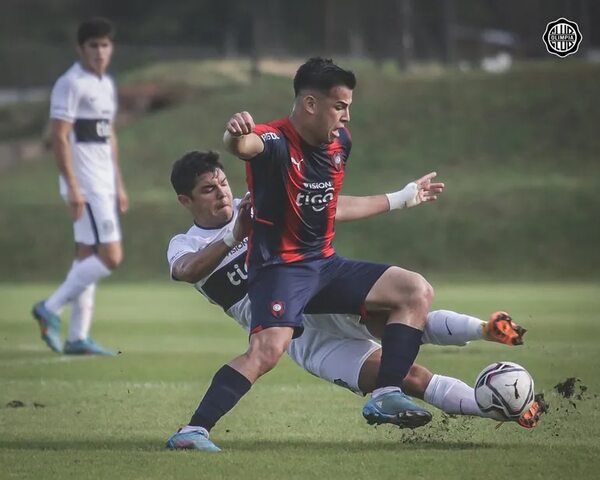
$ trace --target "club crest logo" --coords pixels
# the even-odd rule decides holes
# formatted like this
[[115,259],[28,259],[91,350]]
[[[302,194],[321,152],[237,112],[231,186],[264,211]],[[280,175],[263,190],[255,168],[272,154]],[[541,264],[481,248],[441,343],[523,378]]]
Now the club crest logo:
[[548,23],[542,38],[546,46],[547,51],[552,54],[562,58],[577,52],[582,39],[582,35],[577,24],[565,18],[560,18],[552,22]]
[[274,317],[278,318],[282,317],[285,311],[285,302],[276,300],[271,303],[271,313]]
[[339,171],[341,168],[343,163],[342,156],[340,152],[336,152],[332,155],[331,160],[332,164],[335,169]]
[[111,220],[106,220],[102,222],[101,227],[104,234],[109,234],[113,232],[115,228],[114,222]]

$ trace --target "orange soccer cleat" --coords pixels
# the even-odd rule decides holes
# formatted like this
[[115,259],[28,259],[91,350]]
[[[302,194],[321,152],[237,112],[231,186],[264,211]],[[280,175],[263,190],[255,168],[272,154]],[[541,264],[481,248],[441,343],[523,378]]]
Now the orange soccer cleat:
[[523,344],[523,336],[527,330],[513,322],[509,314],[503,311],[499,311],[492,314],[486,324],[484,324],[483,329],[484,338],[490,341],[516,346]]
[[536,394],[533,403],[529,410],[522,415],[517,421],[518,424],[523,427],[528,429],[535,428],[538,424],[541,416],[548,411],[548,406],[544,399],[543,394]]

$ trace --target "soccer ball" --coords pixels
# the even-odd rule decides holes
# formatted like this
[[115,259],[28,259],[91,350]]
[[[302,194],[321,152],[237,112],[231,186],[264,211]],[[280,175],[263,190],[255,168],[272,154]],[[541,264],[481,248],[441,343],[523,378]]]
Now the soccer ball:
[[512,362],[503,361],[494,363],[484,368],[478,376],[475,385],[475,399],[480,409],[490,417],[501,421],[516,420],[525,412],[529,410],[534,400],[534,382],[531,376],[524,367]]

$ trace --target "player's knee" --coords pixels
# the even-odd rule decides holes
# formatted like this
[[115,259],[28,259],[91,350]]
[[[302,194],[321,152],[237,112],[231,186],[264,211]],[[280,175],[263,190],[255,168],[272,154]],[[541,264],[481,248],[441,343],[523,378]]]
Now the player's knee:
[[420,279],[419,283],[420,283],[419,287],[420,297],[424,303],[428,312],[433,301],[434,295],[434,290],[432,286],[423,276],[419,275]]
[[277,342],[269,342],[261,345],[261,347],[253,352],[256,364],[261,376],[263,375],[275,367],[285,351],[285,346]]
[[427,282],[423,276],[415,273],[412,279],[410,291],[410,298],[409,303],[413,309],[428,312],[433,300],[433,287]]
[[433,298],[433,287],[428,283],[422,275],[414,272],[410,272],[407,278],[406,273],[398,282],[398,287],[394,299],[395,304],[391,307],[401,309],[407,307],[412,310],[427,312],[432,304]]
[[108,252],[100,252],[99,256],[104,265],[110,270],[114,270],[119,267],[123,260],[123,253],[121,249],[115,249]]

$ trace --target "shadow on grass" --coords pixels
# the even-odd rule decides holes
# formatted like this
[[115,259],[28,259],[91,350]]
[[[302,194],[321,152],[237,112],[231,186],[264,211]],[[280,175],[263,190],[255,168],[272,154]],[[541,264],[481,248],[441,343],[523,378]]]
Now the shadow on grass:
[[[223,450],[231,452],[256,452],[275,451],[279,454],[310,451],[335,454],[348,453],[364,453],[370,451],[396,451],[400,448],[404,450],[474,450],[499,448],[499,445],[489,443],[483,444],[474,442],[433,440],[404,442],[391,440],[383,441],[331,441],[293,440],[284,441],[262,440],[235,440],[229,441],[220,439],[216,442]],[[61,451],[65,450],[86,451],[104,450],[133,451],[165,451],[165,439],[134,440],[130,441],[116,440],[24,440],[0,440],[0,450],[40,450]],[[519,448],[517,444],[510,447]]]

